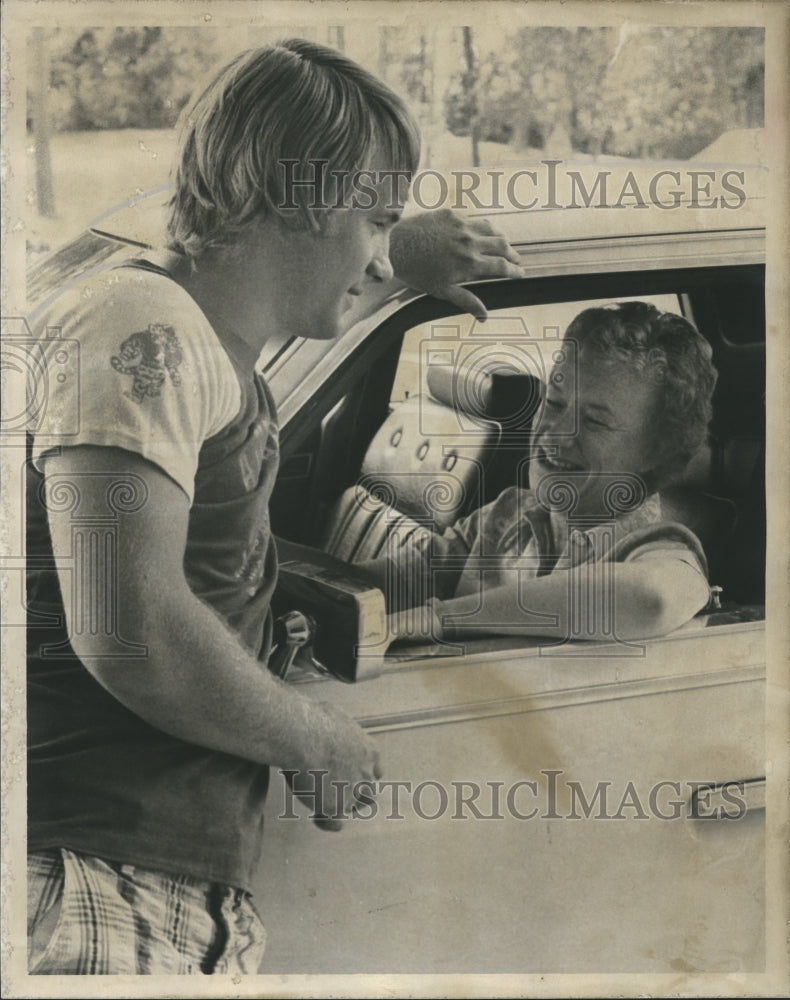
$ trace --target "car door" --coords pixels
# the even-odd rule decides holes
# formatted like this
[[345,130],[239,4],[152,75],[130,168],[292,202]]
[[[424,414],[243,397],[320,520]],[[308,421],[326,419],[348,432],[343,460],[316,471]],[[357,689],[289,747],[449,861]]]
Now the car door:
[[415,658],[353,688],[325,682],[309,694],[342,706],[376,734],[385,773],[374,810],[366,810],[337,835],[318,831],[277,779],[271,788],[259,887],[262,913],[271,931],[265,971],[277,973],[355,973],[744,972],[762,968],[764,886],[763,815],[745,783],[730,785],[730,801],[698,794],[699,787],[753,778],[763,774],[761,629],[746,625],[648,643],[641,658],[598,649],[595,656],[552,657],[476,644],[460,658]]

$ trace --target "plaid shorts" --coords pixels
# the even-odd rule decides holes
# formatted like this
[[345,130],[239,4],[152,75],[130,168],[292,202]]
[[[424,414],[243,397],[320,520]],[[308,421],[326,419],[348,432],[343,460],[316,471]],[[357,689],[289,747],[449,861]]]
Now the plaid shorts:
[[28,968],[30,974],[257,974],[265,946],[266,932],[247,892],[184,876],[172,876],[131,865],[115,863],[62,848],[28,855]]

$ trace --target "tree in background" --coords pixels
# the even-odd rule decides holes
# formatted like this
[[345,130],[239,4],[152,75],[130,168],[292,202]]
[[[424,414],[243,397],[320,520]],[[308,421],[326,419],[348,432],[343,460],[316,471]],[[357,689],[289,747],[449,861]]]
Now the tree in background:
[[230,29],[165,27],[51,29],[43,40],[50,53],[49,89],[42,104],[42,87],[31,80],[31,118],[47,103],[54,131],[171,127],[198,82],[207,72],[243,48],[298,33],[340,48],[378,74],[410,101],[424,129],[428,164],[431,146],[446,132],[471,138],[473,160],[479,142],[507,143],[517,156],[528,149],[555,156],[572,153],[681,158],[693,154],[725,130],[763,125],[763,30],[755,28],[654,28],[627,24],[621,28],[549,27],[519,28],[504,39],[479,27],[441,28],[410,22],[402,27],[378,26],[378,44],[371,45],[371,31],[337,26],[286,29],[247,24]]
[[47,76],[48,58],[46,33],[42,27],[35,27],[32,33],[31,42],[32,68],[30,93],[28,105],[31,130],[34,134],[35,148],[36,201],[38,212],[42,217],[51,218],[55,215],[55,207],[49,138],[50,134],[50,119],[48,103],[49,91]]
[[470,135],[476,118],[484,140],[509,142],[515,152],[531,149],[554,155],[577,153],[666,158],[691,156],[727,129],[760,127],[763,123],[764,32],[756,28],[644,28],[625,24],[624,28],[522,28],[513,33],[505,46],[487,53],[479,62],[474,99],[470,93],[467,70],[461,53],[445,96],[446,125],[455,135]]
[[606,71],[600,95],[601,116],[608,126],[607,152],[623,155],[684,158],[694,155],[727,129],[760,127],[763,123],[764,53],[762,28],[673,28],[642,28],[622,32],[614,59]]
[[599,116],[598,97],[607,66],[615,49],[616,32],[607,28],[551,28],[520,29],[512,41],[511,72],[519,83],[514,95],[512,119],[515,147],[537,146],[553,155],[564,155],[572,151],[599,153],[606,135]]
[[173,125],[196,83],[216,60],[215,39],[205,29],[143,27],[139,28],[92,28],[79,31],[56,29],[50,34],[50,101],[53,127],[59,131],[134,128],[165,128]]
[[[572,150],[599,152],[603,141],[597,116],[597,97],[606,68],[616,46],[617,36],[615,29],[539,27],[517,29],[501,50],[491,51],[481,58],[477,79],[477,104],[483,139],[509,143],[516,152],[530,148],[563,154]],[[469,88],[465,81],[466,69],[459,69],[451,81],[445,100],[448,127],[457,134],[470,134],[471,125]]]
[[[223,27],[131,27],[105,28],[43,27],[30,35],[28,109],[31,205],[36,204],[28,242],[35,253],[71,238],[92,217],[134,193],[167,183],[157,152],[158,138],[130,135],[115,143],[111,130],[170,130],[202,79],[244,49],[296,35],[335,46],[385,80],[411,104],[423,132],[422,167],[446,167],[554,156],[686,157],[694,154],[727,129],[760,127],[763,123],[764,32],[755,28],[649,28],[628,24],[621,28],[524,27],[505,33],[492,21],[479,20],[474,26],[446,27],[412,18],[398,26],[320,25],[275,27],[258,18]],[[140,154],[126,157],[117,150],[133,148]],[[72,132],[96,132],[85,141]]]

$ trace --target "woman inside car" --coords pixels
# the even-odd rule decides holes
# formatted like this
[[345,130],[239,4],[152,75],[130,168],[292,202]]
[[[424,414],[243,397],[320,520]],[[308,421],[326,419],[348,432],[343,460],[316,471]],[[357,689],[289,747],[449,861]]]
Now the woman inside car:
[[[555,639],[628,640],[662,635],[683,625],[708,603],[707,565],[700,541],[689,529],[663,516],[660,490],[675,479],[705,439],[716,378],[708,343],[687,320],[640,301],[584,310],[570,324],[549,379],[535,431],[529,466],[529,490],[510,486],[495,499],[417,549],[366,565],[386,579],[392,639],[441,640],[488,634],[522,634]],[[410,594],[430,595],[415,607],[408,607]]]

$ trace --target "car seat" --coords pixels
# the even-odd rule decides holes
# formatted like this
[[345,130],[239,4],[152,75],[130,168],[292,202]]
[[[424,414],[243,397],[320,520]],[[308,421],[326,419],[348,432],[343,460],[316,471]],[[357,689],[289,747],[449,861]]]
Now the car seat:
[[322,542],[323,549],[351,563],[378,557],[393,532],[404,543],[414,533],[441,532],[463,515],[489,501],[516,479],[528,453],[532,421],[542,399],[541,381],[531,374],[493,367],[468,369],[439,366],[428,370],[427,392],[414,396],[395,406],[372,440],[364,457],[357,485],[345,490],[330,514]]

